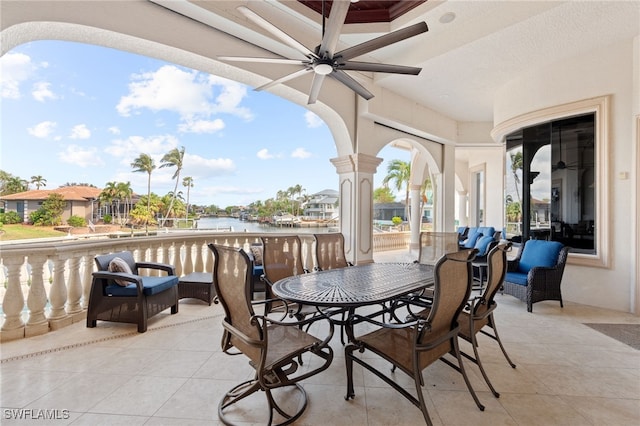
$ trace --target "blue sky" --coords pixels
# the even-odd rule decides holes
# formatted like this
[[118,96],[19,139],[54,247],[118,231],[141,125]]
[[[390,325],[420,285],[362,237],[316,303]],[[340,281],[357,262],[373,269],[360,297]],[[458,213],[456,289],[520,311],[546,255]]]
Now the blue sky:
[[[130,163],[142,153],[151,154],[159,167],[161,157],[173,148],[185,147],[184,166],[178,188],[186,193],[181,181],[183,176],[190,176],[195,180],[189,196],[192,204],[220,206],[239,205],[275,197],[277,192],[299,184],[310,194],[329,188],[337,190],[338,176],[329,159],[338,156],[328,127],[314,114],[304,108],[265,92],[257,92],[240,83],[154,59],[108,48],[64,41],[37,41],[20,46],[0,57],[1,134],[0,169],[27,180],[38,174],[48,180],[45,189],[52,189],[69,182],[87,182],[101,188],[109,181],[130,182],[135,193],[146,194],[147,174],[133,172]],[[152,192],[162,195],[174,189],[173,168],[158,168],[152,174]],[[378,168],[377,183],[386,175],[386,163]],[[402,152],[394,150],[397,158],[402,158]]]

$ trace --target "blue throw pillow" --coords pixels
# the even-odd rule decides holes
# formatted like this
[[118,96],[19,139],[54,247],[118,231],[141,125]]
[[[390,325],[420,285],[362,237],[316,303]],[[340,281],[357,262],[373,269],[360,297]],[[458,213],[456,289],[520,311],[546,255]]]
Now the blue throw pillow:
[[538,240],[527,240],[524,246],[522,255],[519,264],[519,271],[527,274],[530,269],[537,266],[544,267],[552,267],[556,265],[559,254],[563,247],[562,243],[554,241]]
[[477,256],[485,256],[487,253],[489,245],[494,241],[493,237],[491,236],[482,236],[477,240],[475,245],[474,248],[478,250],[478,252]]

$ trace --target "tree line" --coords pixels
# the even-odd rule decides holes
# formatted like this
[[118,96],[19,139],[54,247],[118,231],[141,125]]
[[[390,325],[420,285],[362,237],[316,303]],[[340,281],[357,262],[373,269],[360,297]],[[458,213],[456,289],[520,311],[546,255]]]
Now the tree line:
[[[195,179],[190,176],[181,177],[184,166],[185,147],[172,149],[162,157],[158,166],[152,156],[143,152],[130,163],[134,173],[147,173],[147,193],[137,197],[137,202],[133,205],[134,193],[130,182],[107,182],[99,196],[98,200],[104,211],[102,218],[107,223],[115,222],[121,225],[144,226],[147,230],[149,225],[162,227],[169,221],[179,218],[188,219],[196,214],[215,215],[223,211],[229,215],[245,207],[229,206],[223,210],[214,204],[207,206],[190,206],[190,191],[195,185]],[[283,212],[298,216],[302,213],[302,206],[312,198],[301,185],[297,184],[286,189],[277,191],[275,197],[253,202],[246,206],[247,212],[260,218],[266,218]],[[388,203],[396,201],[390,186],[391,183],[396,190],[405,190],[405,202],[408,209],[409,185],[411,174],[410,163],[399,160],[392,160],[389,164],[382,186],[374,191],[374,203]],[[51,194],[38,212],[32,212],[31,223],[45,225],[60,225],[65,201],[57,194]],[[33,184],[36,190],[46,186],[47,180],[42,176],[32,176],[29,181],[0,170],[0,196],[27,191]],[[161,197],[151,191],[153,172],[159,168],[175,168],[171,179],[175,181],[174,190]],[[67,183],[63,186],[96,186],[88,183]],[[186,200],[183,191],[177,190],[180,182],[186,190]],[[423,192],[431,183],[427,180],[423,186]],[[4,223],[10,223],[5,214]]]

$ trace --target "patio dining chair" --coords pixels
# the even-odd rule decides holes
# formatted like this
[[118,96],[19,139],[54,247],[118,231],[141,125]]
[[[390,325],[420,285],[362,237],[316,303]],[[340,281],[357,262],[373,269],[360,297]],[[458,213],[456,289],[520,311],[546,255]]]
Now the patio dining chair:
[[[314,234],[316,245],[316,256],[317,264],[316,268],[318,271],[349,267],[354,265],[346,259],[344,245],[344,237],[342,233],[324,233],[322,234]],[[340,327],[340,338],[343,345],[345,344],[345,336],[344,327]],[[346,320],[346,312],[342,312],[342,320]]]
[[[517,368],[507,354],[497,331],[494,314],[497,304],[494,299],[495,295],[502,285],[505,277],[507,261],[506,254],[511,246],[511,242],[498,245],[491,250],[487,256],[487,268],[488,272],[487,283],[482,294],[470,300],[458,317],[458,321],[460,325],[459,337],[471,343],[474,352],[474,356],[462,352],[463,356],[477,364],[488,386],[495,397],[499,397],[499,393],[495,389],[490,381],[479,356],[477,334],[481,333],[496,341],[508,363],[513,368]],[[487,329],[494,330],[490,334]]]
[[346,259],[344,247],[344,237],[342,233],[324,233],[322,234],[314,234],[316,245],[316,250],[315,248],[317,262],[316,269],[319,270],[327,270],[352,266],[354,265]]
[[[265,305],[265,314],[283,312],[286,307],[274,297],[270,287],[277,281],[292,276],[303,274],[309,272],[303,265],[302,253],[301,249],[302,245],[300,238],[296,235],[276,236],[261,236],[263,251],[263,266],[264,274],[263,279],[265,283],[265,298],[267,302]],[[308,316],[315,316],[318,312],[317,308],[310,306],[296,304],[286,305],[289,315],[296,318],[298,320],[302,320]]]
[[417,262],[422,264],[435,265],[436,263],[444,254],[459,250],[458,239],[459,234],[456,232],[425,232],[420,232],[420,242],[419,253]]
[[[256,371],[251,379],[241,382],[223,395],[218,407],[218,416],[223,423],[228,424],[238,421],[238,413],[249,412],[256,406],[250,402],[243,408],[241,402],[247,397],[259,391],[264,392],[268,406],[268,424],[286,425],[292,423],[302,415],[307,405],[307,394],[299,382],[327,369],[333,358],[333,349],[328,345],[333,335],[333,326],[330,322],[327,336],[322,340],[303,331],[301,326],[308,324],[310,320],[299,322],[281,322],[263,315],[256,315],[253,307],[259,302],[251,300],[251,287],[252,271],[250,259],[242,249],[211,244],[209,246],[218,260],[215,266],[215,285],[219,300],[224,309],[222,350],[231,355],[243,355],[249,358],[249,363]],[[302,355],[309,355],[314,358],[310,367],[299,368]],[[288,392],[273,392],[284,387]],[[256,419],[246,419],[247,423],[255,423]]]
[[[345,353],[347,373],[347,392],[346,399],[354,398],[353,363],[357,363],[383,380],[420,409],[427,424],[432,425],[423,394],[424,380],[422,373],[426,368],[440,359],[460,373],[463,377],[467,387],[479,409],[483,411],[484,407],[478,399],[466,374],[458,345],[458,334],[460,330],[458,323],[458,317],[470,295],[472,278],[471,263],[476,251],[472,249],[449,253],[440,258],[434,269],[434,296],[429,309],[421,311],[422,315],[412,316],[405,323],[382,323],[364,316],[354,315],[351,321],[358,322],[363,321],[378,328],[373,331],[357,337],[345,347]],[[368,350],[391,363],[393,367],[390,374],[386,374],[375,367],[375,359],[370,356],[358,354]],[[415,396],[394,379],[396,368],[408,375],[415,383]],[[448,354],[453,356],[455,363],[446,357]],[[410,298],[406,303],[412,303]]]

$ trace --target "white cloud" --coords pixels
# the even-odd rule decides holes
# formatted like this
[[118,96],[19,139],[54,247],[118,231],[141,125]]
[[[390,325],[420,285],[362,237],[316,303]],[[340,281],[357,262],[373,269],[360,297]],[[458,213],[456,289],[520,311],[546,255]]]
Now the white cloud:
[[220,119],[213,120],[192,120],[186,121],[179,125],[179,131],[183,133],[214,133],[223,129],[224,129],[225,125],[224,121]]
[[[213,114],[222,113],[232,114],[248,120],[252,118],[250,109],[238,106],[246,96],[247,88],[242,84],[218,77],[192,71],[187,71],[172,65],[164,65],[156,71],[133,75],[129,88],[129,93],[121,98],[116,108],[121,115],[128,116],[145,108],[155,111],[167,110],[178,113],[183,120],[192,120],[196,118],[206,118]],[[215,91],[219,92],[214,100]]]
[[66,150],[57,154],[60,161],[82,167],[82,168],[98,166],[103,166],[105,163],[95,147],[86,148],[75,145],[71,145],[66,148]]
[[297,148],[292,152],[291,157],[294,158],[306,159],[312,156],[312,154],[304,149],[305,148]]
[[325,123],[316,114],[310,111],[306,111],[305,114],[305,120],[308,128],[316,128],[321,126]]
[[238,106],[247,95],[247,86],[219,76],[210,75],[208,79],[209,83],[215,87],[220,86],[220,93],[216,98],[216,103],[213,109],[213,113],[227,113],[238,116],[246,120],[250,120],[253,119],[253,115],[248,108]]
[[131,136],[125,139],[115,139],[105,148],[105,152],[115,157],[120,159],[120,163],[127,166],[142,153],[149,154],[155,161],[157,166],[159,166],[159,162],[163,155],[178,146],[178,141],[174,136],[168,135],[158,135],[149,137],[135,136]]
[[45,121],[35,125],[35,126],[27,129],[28,133],[33,136],[39,138],[47,138],[52,134],[56,127],[57,123],[52,121]]
[[228,158],[207,159],[200,156],[187,153],[185,153],[183,162],[184,164],[184,170],[188,170],[188,175],[196,179],[221,176],[231,174],[236,171],[236,166],[233,160]]
[[73,127],[71,133],[70,138],[73,139],[87,139],[91,137],[91,131],[87,128],[85,124],[80,124]]
[[112,126],[108,128],[108,130],[111,134],[115,135],[119,135],[121,133],[120,129],[116,126]]
[[18,99],[21,97],[20,88],[20,84],[28,79],[33,71],[34,67],[29,56],[21,53],[8,53],[0,57],[0,97],[10,99]]
[[269,150],[265,148],[260,150],[256,153],[257,157],[263,160],[266,160],[271,159],[276,157],[268,152],[268,151]]
[[57,97],[50,89],[50,83],[46,82],[38,82],[33,85],[32,94],[34,99],[40,102],[44,102],[48,99],[53,100],[57,99]]

